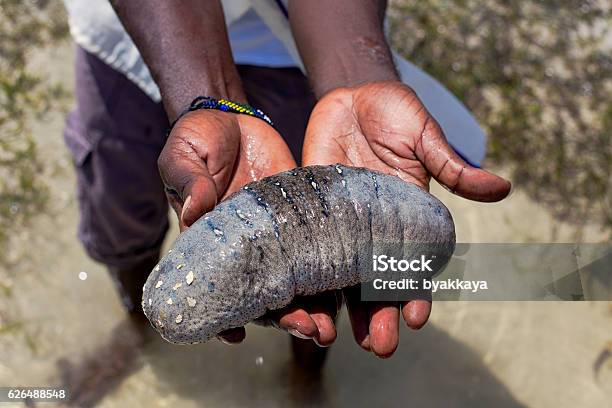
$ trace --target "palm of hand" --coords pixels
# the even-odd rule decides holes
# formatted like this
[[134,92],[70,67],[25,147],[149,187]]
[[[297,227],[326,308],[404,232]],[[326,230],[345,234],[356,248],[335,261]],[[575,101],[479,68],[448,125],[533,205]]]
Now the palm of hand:
[[273,128],[259,119],[244,115],[214,111],[202,111],[193,112],[185,116],[175,125],[159,158],[159,169],[168,194],[168,199],[179,217],[181,229],[185,229],[205,213],[211,210],[217,203],[248,183],[279,172],[294,168],[296,164],[288,148],[279,133]]
[[454,193],[472,200],[483,201],[499,201],[507,195],[510,189],[510,183],[494,174],[470,166],[450,147],[440,127],[415,94],[408,86],[398,82],[375,82],[353,88],[336,89],[322,98],[313,111],[306,134],[303,157],[304,165],[338,163],[361,166],[391,174],[427,189],[431,175]]
[[[470,166],[461,159],[448,144],[440,127],[410,88],[398,82],[375,82],[352,88],[340,88],[329,93],[320,100],[313,111],[307,129],[303,153],[304,165],[341,163],[353,166],[364,167],[394,175],[427,189],[431,175],[452,191],[467,198],[483,201],[498,201],[506,196],[511,186],[508,182],[494,175]],[[415,300],[401,304],[361,302],[359,288],[344,289],[355,340],[364,348],[382,357],[389,357],[398,345],[400,308],[406,324],[412,328],[420,328],[428,320],[432,302],[425,300]]]
[[358,88],[340,89],[329,94],[320,101],[311,115],[304,148],[304,164],[325,164],[338,162],[357,167],[365,167],[394,175],[427,189],[429,178],[428,172],[415,153],[427,132],[438,130],[414,92],[401,84],[373,83]]

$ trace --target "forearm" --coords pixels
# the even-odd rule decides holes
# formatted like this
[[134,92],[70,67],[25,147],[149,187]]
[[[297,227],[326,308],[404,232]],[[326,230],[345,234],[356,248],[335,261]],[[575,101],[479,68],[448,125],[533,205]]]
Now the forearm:
[[366,82],[398,79],[389,47],[384,36],[383,24],[386,6],[386,0],[291,0],[289,4],[289,19],[296,43],[315,93],[319,98],[328,92],[339,87],[355,86]]
[[245,101],[240,79],[233,61],[220,0],[209,0],[205,2],[198,0],[112,0],[112,4],[122,23],[134,41],[160,90],[165,109],[171,121],[198,95],[204,95],[241,101]]

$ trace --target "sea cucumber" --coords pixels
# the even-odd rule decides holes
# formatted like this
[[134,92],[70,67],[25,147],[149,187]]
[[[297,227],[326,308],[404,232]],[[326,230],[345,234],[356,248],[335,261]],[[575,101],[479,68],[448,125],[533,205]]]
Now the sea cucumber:
[[295,296],[312,294],[355,285],[372,277],[372,254],[385,254],[402,260],[417,257],[434,245],[441,265],[450,259],[455,245],[455,230],[451,215],[441,202],[421,188],[397,177],[365,169],[338,165],[297,168],[248,184],[219,204],[180,235],[169,252],[152,271],[143,290],[143,310],[155,329],[169,342],[187,344],[202,342],[227,329],[241,326],[262,316],[268,311],[281,308],[289,304]]

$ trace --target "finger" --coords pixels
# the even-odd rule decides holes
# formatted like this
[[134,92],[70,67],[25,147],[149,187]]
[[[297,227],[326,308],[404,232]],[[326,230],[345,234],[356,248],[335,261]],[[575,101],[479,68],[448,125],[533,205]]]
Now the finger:
[[234,328],[226,330],[218,334],[217,338],[224,343],[229,345],[241,343],[245,339],[246,335],[246,331],[245,331],[244,327],[237,327],[239,328]]
[[371,318],[369,326],[370,340],[370,346],[372,350],[378,357],[387,358],[391,356],[397,348],[399,340],[399,310],[398,305],[386,303],[377,303],[371,306],[370,313]]
[[360,295],[360,286],[358,285],[344,290],[347,308],[354,338],[357,344],[365,350],[367,351],[371,351],[371,346],[369,332],[369,328],[370,316],[367,307],[367,303],[361,302]]
[[166,194],[171,205],[177,214],[179,221],[183,227],[188,227],[205,213],[209,211],[216,205],[218,194],[217,187],[204,162],[193,152],[179,157],[176,153],[171,156],[160,156],[160,173],[166,188]]
[[432,302],[427,300],[422,300],[412,300],[404,304],[402,308],[402,315],[404,320],[408,326],[412,329],[417,330],[423,327],[428,320],[430,315],[432,306]]
[[471,200],[487,202],[493,202],[501,200],[509,194],[511,187],[510,182],[489,172],[471,166],[460,157],[448,143],[439,125],[428,113],[424,127],[415,147],[417,157],[437,181],[454,193]]
[[304,310],[308,312],[317,326],[318,333],[313,339],[319,346],[326,347],[331,345],[337,337],[337,333],[334,320],[342,303],[341,296],[339,297],[339,291],[329,291],[317,295],[304,297],[300,299],[300,304]]
[[313,339],[319,346],[326,347],[330,346],[337,338],[337,333],[335,325],[333,320],[331,316],[327,313],[322,312],[320,313],[311,313],[311,317],[317,326],[318,333]]
[[295,307],[290,308],[290,309],[279,311],[272,316],[272,319],[280,329],[284,330],[297,337],[305,339],[312,339],[319,335],[317,323],[312,318],[308,312],[301,308]]

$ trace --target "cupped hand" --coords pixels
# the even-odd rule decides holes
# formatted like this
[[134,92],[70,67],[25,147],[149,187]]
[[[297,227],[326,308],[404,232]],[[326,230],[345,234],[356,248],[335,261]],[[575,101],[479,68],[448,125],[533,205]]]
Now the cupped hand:
[[[399,82],[374,82],[350,88],[340,88],[327,93],[316,105],[311,115],[306,133],[303,154],[303,165],[343,163],[351,166],[364,167],[394,175],[427,190],[431,176],[452,192],[468,199],[487,202],[498,201],[506,197],[510,190],[510,183],[495,175],[467,164],[450,146],[436,120],[432,117],[411,88]],[[383,358],[392,355],[397,347],[399,338],[399,317],[400,313],[408,326],[414,329],[422,327],[428,320],[431,310],[431,301],[427,299],[413,300],[402,304],[361,302],[358,287],[344,290],[355,339],[361,347]]]
[[[185,115],[175,124],[159,157],[158,165],[169,203],[177,214],[181,231],[185,230],[204,214],[213,209],[217,203],[249,182],[296,167],[295,161],[280,134],[271,126],[259,119],[250,116],[212,110],[198,110]],[[299,299],[284,309],[271,313],[263,319],[268,323],[303,338],[311,338],[323,345],[330,344],[337,337],[332,318],[339,307],[334,299],[327,294],[307,299]],[[245,336],[245,329],[241,327],[222,332],[218,337],[226,343],[241,342]]]

